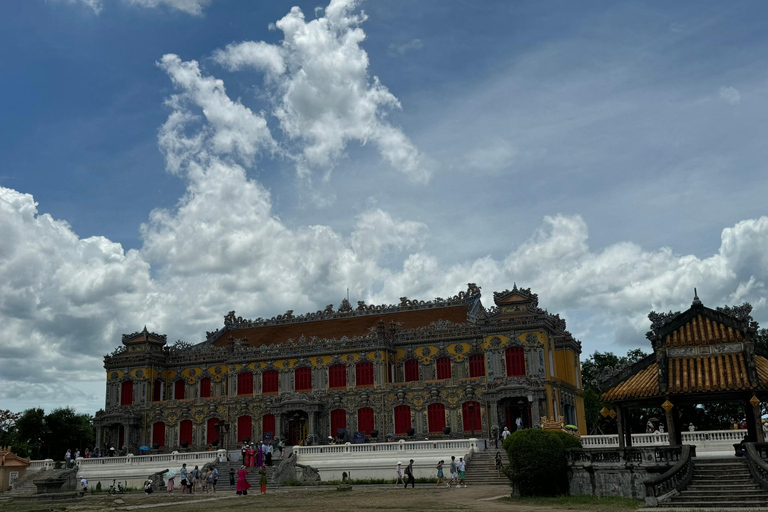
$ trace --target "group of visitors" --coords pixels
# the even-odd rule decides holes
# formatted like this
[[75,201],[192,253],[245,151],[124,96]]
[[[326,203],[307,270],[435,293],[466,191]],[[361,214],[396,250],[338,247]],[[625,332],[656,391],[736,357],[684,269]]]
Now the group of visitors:
[[[444,460],[440,460],[436,466],[437,472],[437,487],[445,486],[446,488],[455,487],[453,488],[467,487],[465,482],[466,468],[466,462],[462,456],[456,462],[456,457],[452,455],[449,469],[451,478],[446,483],[446,478],[444,474]],[[403,484],[405,489],[410,483],[412,488],[415,488],[415,477],[413,468],[414,460],[411,458],[409,463],[403,471],[402,461],[398,461],[396,469],[396,480],[395,485]],[[498,453],[497,458],[501,459]]]
[[[236,495],[247,495],[251,486],[247,479],[247,476],[249,472],[246,466],[242,465],[240,470],[237,473]],[[262,495],[266,494],[267,478],[266,465],[260,465],[259,474],[260,491]]]
[[[216,486],[218,482],[219,472],[215,465],[208,467],[204,466],[202,470],[196,464],[193,470],[188,469],[185,462],[178,473],[180,481],[180,486],[182,494],[186,493],[191,494],[195,492],[216,492]],[[175,478],[178,472],[168,469],[165,474],[166,486],[169,493],[174,491],[175,486]],[[148,495],[152,492],[151,481],[149,478],[145,484],[145,491]]]
[[[247,467],[262,467],[263,465],[270,466],[272,465],[272,457],[275,448],[272,443],[266,443],[260,442],[257,444],[243,444],[241,451],[243,465]],[[283,446],[282,441],[279,443],[275,443],[282,457]]]

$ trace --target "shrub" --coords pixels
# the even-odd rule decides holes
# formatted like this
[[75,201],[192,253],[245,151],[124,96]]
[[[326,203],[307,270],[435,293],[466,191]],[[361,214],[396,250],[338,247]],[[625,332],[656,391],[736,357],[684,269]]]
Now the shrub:
[[582,448],[582,444],[579,438],[573,435],[563,431],[551,431],[551,433],[557,436],[561,441],[565,449],[572,448]]
[[553,496],[567,492],[568,486],[566,461],[565,457],[564,442],[560,434],[568,434],[537,429],[525,429],[513,433],[505,440],[504,445],[509,457],[510,463],[507,473],[513,482],[517,485],[522,496]]

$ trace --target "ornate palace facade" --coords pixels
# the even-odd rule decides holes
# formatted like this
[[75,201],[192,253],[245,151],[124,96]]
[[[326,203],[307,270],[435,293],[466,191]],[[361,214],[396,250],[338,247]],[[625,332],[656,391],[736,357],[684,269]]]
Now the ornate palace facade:
[[360,301],[355,309],[345,299],[337,310],[331,304],[322,311],[295,317],[291,311],[270,319],[246,320],[229,312],[221,329],[207,333],[207,341],[194,345],[179,342],[168,347],[166,336],[144,331],[122,336],[123,346],[103,359],[107,374],[106,407],[96,415],[97,439],[101,447],[126,447],[135,453],[140,444],[162,449],[201,449],[222,444],[230,448],[246,439],[281,438],[289,443],[318,442],[345,432],[348,441],[356,431],[369,436],[434,438],[464,436],[492,436],[505,426],[514,431],[518,417],[525,427],[540,425],[542,416],[576,425],[584,434],[585,425],[579,357],[582,345],[567,332],[564,320],[538,307],[538,297],[528,289],[515,288],[494,294],[494,307],[484,308],[479,287],[470,284],[467,291],[447,299],[438,298],[426,302],[402,298],[398,305],[369,306]]

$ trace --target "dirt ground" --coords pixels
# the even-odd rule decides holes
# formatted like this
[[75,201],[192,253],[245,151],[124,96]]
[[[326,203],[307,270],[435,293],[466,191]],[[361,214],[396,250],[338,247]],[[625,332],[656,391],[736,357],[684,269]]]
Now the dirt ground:
[[215,494],[199,494],[189,495],[158,493],[148,496],[141,493],[128,493],[118,497],[102,495],[87,496],[75,502],[61,503],[18,503],[0,502],[0,512],[55,512],[134,510],[154,510],[166,512],[185,512],[229,510],[237,511],[241,510],[278,511],[286,510],[316,512],[371,510],[426,511],[458,510],[492,512],[498,510],[521,512],[532,511],[567,510],[571,509],[619,512],[631,510],[635,508],[609,503],[583,503],[576,500],[571,504],[567,501],[549,502],[539,500],[522,501],[505,498],[509,491],[502,486],[489,486],[477,485],[459,489],[436,488],[432,485],[424,484],[413,489],[391,486],[354,486],[351,491],[341,492],[330,486],[320,486],[312,488],[288,487],[273,491],[264,496],[254,494],[243,497],[235,496],[233,491],[225,491]]

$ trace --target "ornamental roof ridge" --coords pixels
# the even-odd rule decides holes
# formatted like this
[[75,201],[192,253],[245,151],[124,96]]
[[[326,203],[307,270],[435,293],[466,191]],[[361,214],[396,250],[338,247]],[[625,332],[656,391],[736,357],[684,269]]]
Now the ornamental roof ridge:
[[513,289],[507,289],[500,292],[493,292],[494,301],[497,305],[505,299],[514,295],[518,295],[527,299],[535,309],[538,305],[538,294],[532,293],[530,288],[518,288],[515,282],[513,284]]
[[460,291],[457,295],[447,298],[438,297],[429,301],[400,297],[400,304],[366,305],[364,301],[357,301],[357,308],[353,308],[347,299],[343,299],[340,307],[336,311],[331,303],[325,309],[307,313],[303,315],[295,316],[292,309],[285,313],[268,319],[258,318],[254,320],[245,319],[240,316],[236,316],[235,311],[230,311],[224,318],[224,327],[206,333],[206,340],[212,340],[218,338],[225,329],[231,330],[276,325],[301,323],[306,322],[382,314],[416,310],[432,309],[462,305],[468,306],[481,296],[481,288],[474,283],[468,283],[466,291]]
[[167,342],[167,335],[163,335],[153,332],[148,332],[146,325],[145,325],[142,331],[138,331],[131,334],[122,334],[122,343],[133,341],[140,338],[148,339],[151,337],[163,342]]

